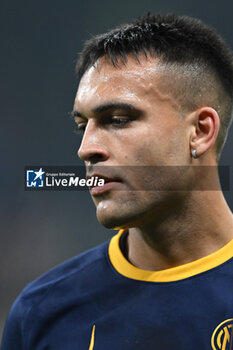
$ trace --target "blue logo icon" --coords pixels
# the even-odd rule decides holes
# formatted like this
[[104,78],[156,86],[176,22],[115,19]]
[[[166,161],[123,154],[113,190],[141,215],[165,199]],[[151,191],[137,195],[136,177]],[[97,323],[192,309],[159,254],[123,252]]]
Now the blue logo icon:
[[40,187],[44,187],[44,172],[41,167],[39,170],[27,170],[26,186],[29,187],[39,188]]

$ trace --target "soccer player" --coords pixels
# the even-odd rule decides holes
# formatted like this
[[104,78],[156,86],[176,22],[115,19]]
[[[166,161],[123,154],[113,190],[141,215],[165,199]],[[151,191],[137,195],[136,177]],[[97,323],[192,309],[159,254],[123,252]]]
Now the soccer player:
[[230,50],[214,30],[196,19],[173,15],[148,15],[133,22],[96,37],[86,43],[77,64],[80,81],[74,105],[73,115],[79,129],[83,131],[83,139],[78,154],[85,163],[88,178],[96,176],[105,180],[104,186],[90,187],[90,193],[96,206],[98,220],[106,227],[121,229],[111,240],[60,265],[27,286],[11,308],[6,325],[1,350],[155,350],[226,350],[230,348],[233,320],[233,217],[222,194],[217,173],[217,164],[232,117],[233,95],[233,60]]

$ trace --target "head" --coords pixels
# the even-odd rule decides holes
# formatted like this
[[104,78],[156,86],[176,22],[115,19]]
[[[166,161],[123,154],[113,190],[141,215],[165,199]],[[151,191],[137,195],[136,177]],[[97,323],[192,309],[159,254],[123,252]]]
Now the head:
[[232,121],[233,95],[233,63],[232,54],[222,39],[214,30],[197,19],[184,16],[168,15],[163,16],[149,14],[131,23],[122,26],[104,34],[94,37],[86,43],[78,61],[76,67],[79,77],[82,78],[83,74],[103,56],[116,68],[126,64],[129,55],[134,56],[140,65],[139,56],[158,58],[160,66],[164,68],[163,88],[172,93],[175,98],[179,102],[184,114],[188,112],[203,106],[209,106],[216,110],[220,119],[220,126],[216,143],[216,155],[218,159],[227,136],[227,132]]
[[[188,165],[192,163],[191,151],[195,148],[201,164],[210,165],[215,164],[220,155],[232,117],[233,75],[232,55],[226,45],[213,29],[196,19],[172,15],[160,16],[148,15],[129,24],[122,26],[107,33],[93,38],[86,43],[77,64],[77,70],[81,80],[76,98],[74,109],[80,127],[86,127],[79,155],[88,165],[109,165],[113,166],[136,165]],[[123,225],[124,220],[118,224],[105,223],[103,212],[110,210],[106,194],[95,198],[100,221],[110,227]],[[154,208],[155,195],[148,192],[147,196],[140,208],[136,208],[128,221],[134,222],[141,212],[147,213]],[[138,202],[140,190],[137,194],[131,191],[131,209]],[[117,216],[117,208],[112,206],[111,214]],[[123,196],[120,206],[125,209],[126,202]],[[153,174],[147,174],[149,183],[153,178]],[[166,201],[159,196],[160,203]],[[136,184],[131,181],[132,190]],[[109,124],[108,117],[111,121],[111,133]],[[167,183],[172,180],[168,175]],[[138,174],[139,179],[143,174]]]

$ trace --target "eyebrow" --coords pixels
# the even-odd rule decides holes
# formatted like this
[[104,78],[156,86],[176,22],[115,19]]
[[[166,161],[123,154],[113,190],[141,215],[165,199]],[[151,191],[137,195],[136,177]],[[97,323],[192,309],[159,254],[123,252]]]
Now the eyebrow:
[[[120,102],[112,102],[105,104],[95,107],[92,111],[93,114],[100,114],[107,111],[121,109],[121,110],[139,112],[137,113],[141,112],[140,110],[131,104],[127,103]],[[77,110],[72,111],[71,114],[72,117],[83,117],[84,119],[84,115],[81,112],[76,109]]]

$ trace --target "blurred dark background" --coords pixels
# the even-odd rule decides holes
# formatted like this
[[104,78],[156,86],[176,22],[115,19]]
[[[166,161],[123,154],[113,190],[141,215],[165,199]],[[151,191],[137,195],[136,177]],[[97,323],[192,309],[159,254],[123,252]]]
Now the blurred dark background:
[[[113,1],[101,0],[97,1],[91,0],[44,0],[36,1],[0,0],[0,41],[1,49],[0,78],[1,118],[0,134],[1,140],[1,158],[0,187],[1,191],[0,214],[0,337],[7,313],[11,304],[21,290],[27,283],[55,265],[82,251],[94,246],[110,237],[113,233],[100,226],[95,217],[95,209],[87,192],[25,192],[24,187],[24,165],[81,165],[76,155],[80,139],[73,132],[73,124],[68,114],[72,109],[77,83],[74,71],[75,61],[84,41],[92,35],[106,31],[114,26],[128,21],[149,11],[163,13],[172,12],[197,17],[214,26],[233,49],[232,23],[233,17],[233,2],[229,0],[195,0],[159,0],[155,1],[123,0]],[[233,141],[233,132],[232,127],[220,163],[230,165],[231,179],[233,162],[232,151]],[[232,194],[233,190],[231,183],[231,189],[225,195],[230,207],[233,208]]]

